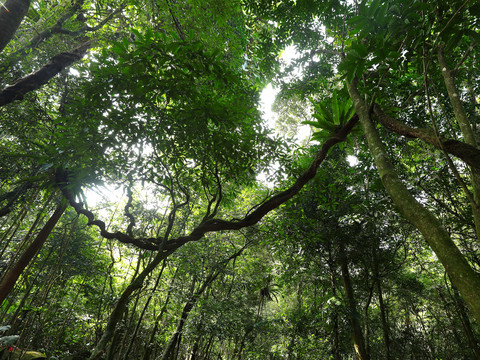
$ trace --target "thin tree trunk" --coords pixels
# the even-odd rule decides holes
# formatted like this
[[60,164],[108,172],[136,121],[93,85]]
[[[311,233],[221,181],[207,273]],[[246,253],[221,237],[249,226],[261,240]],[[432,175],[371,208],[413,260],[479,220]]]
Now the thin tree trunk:
[[195,341],[194,346],[193,346],[191,355],[190,360],[196,360],[196,357],[199,346],[199,341],[198,337]]
[[[17,247],[16,251],[4,273],[2,273],[1,281],[3,278],[10,269],[14,261],[24,245],[30,238],[31,234],[36,230],[38,223],[42,221],[45,215],[43,214],[50,204],[55,194],[52,193],[47,199],[44,203],[42,209],[38,212],[36,217],[33,223],[30,227],[28,232],[23,238],[22,243]],[[22,210],[12,226],[16,225],[7,242],[4,246],[0,254],[0,258],[3,257],[4,253],[7,249],[11,240],[13,239],[28,212],[26,204],[23,210]],[[35,200],[37,193],[29,200],[31,201]],[[10,232],[11,228],[7,231]],[[2,240],[3,243],[3,237]]]
[[364,338],[366,353],[369,354],[371,353],[370,344],[370,339],[369,314],[368,309],[369,311],[370,304],[373,296],[374,284],[372,284],[369,288],[369,295],[366,303],[364,307]]
[[375,254],[374,269],[374,275],[375,279],[374,279],[376,287],[378,297],[379,301],[380,314],[382,326],[383,338],[385,346],[386,354],[385,360],[391,360],[391,354],[390,350],[391,346],[390,341],[389,328],[386,316],[385,306],[383,298],[383,294],[381,285],[381,281],[379,273],[378,264],[378,260]]
[[147,266],[136,278],[132,279],[131,283],[127,287],[123,292],[116,304],[111,314],[105,330],[100,340],[97,344],[89,360],[95,360],[104,352],[106,347],[112,338],[114,334],[117,323],[121,320],[129,301],[129,299],[133,292],[141,288],[146,277],[155,269],[158,264],[174,251],[160,251],[155,257]]
[[402,213],[423,235],[451,278],[453,283],[458,288],[478,323],[480,323],[480,280],[480,276],[471,267],[436,217],[413,197],[399,178],[389,160],[383,144],[371,120],[369,109],[356,88],[356,81],[348,84],[348,89],[363,128],[371,154],[375,161],[382,183],[393,201]]
[[194,307],[199,298],[204,292],[207,288],[216,278],[219,274],[219,270],[213,271],[209,274],[202,285],[190,298],[184,306],[182,313],[178,322],[175,330],[173,334],[170,338],[165,348],[161,357],[161,360],[166,360],[175,358],[175,351],[174,351],[178,344],[186,321],[191,311]]
[[45,242],[67,207],[67,203],[62,201],[57,207],[55,211],[34,240],[22,255],[18,261],[5,277],[0,285],[0,305],[4,301],[14,286],[17,280],[25,268],[36,255]]
[[166,265],[166,260],[164,260],[162,267],[154,285],[154,287],[151,292],[143,308],[139,318],[136,325],[135,329],[131,337],[131,339],[128,347],[125,353],[123,358],[124,360],[128,360],[129,359],[129,355],[133,346],[135,339],[144,316],[152,298],[155,293]]
[[[341,360],[340,350],[339,345],[339,335],[338,312],[336,306],[333,311],[332,317],[333,329],[333,355],[335,360]],[[330,272],[330,281],[332,289],[332,294],[336,299],[337,295],[337,292],[335,280],[335,274],[334,263],[331,248],[329,245],[328,250],[328,264]]]
[[160,313],[155,320],[155,324],[153,329],[152,330],[149,341],[147,344],[145,352],[143,358],[143,360],[149,360],[152,352],[154,340],[156,333],[158,329],[159,323],[164,314],[166,313],[170,298],[174,283],[178,272],[178,268],[177,268],[170,283],[169,288],[165,302],[160,312]]
[[[137,307],[141,296],[141,292],[140,291],[136,294],[134,303],[132,307],[131,312],[130,318],[125,317],[124,323],[125,331],[123,332],[123,336],[119,347],[118,354],[124,354],[124,348],[126,344],[128,335],[133,324],[135,315],[137,311]],[[141,266],[142,262],[142,255],[143,254],[139,253],[136,266],[135,271],[132,277],[133,279],[137,276]]]
[[360,315],[357,310],[357,306],[352,284],[348,268],[348,259],[347,261],[345,250],[341,240],[339,242],[339,254],[338,258],[340,265],[345,291],[349,314],[349,318],[352,328],[352,338],[354,345],[355,351],[359,360],[368,360],[369,358],[366,349],[360,320]]
[[480,360],[480,348],[478,342],[474,333],[466,310],[463,301],[460,296],[457,289],[452,285],[453,295],[454,300],[455,308],[458,314],[467,339],[470,347],[475,357],[475,359]]
[[204,354],[205,354],[204,357],[205,360],[210,358],[210,354],[212,345],[213,343],[214,335],[211,335],[205,349]]

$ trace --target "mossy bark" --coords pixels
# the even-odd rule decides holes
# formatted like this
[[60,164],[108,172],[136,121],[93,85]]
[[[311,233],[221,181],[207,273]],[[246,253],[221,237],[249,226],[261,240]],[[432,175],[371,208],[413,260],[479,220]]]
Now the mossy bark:
[[365,134],[370,152],[374,159],[379,174],[383,184],[393,201],[403,215],[421,232],[428,244],[432,249],[466,302],[477,322],[480,323],[480,276],[474,271],[437,218],[411,195],[399,178],[388,158],[386,151],[377,131],[372,123],[369,109],[359,93],[355,81],[348,84],[348,91],[354,103],[355,109]]
[[[449,68],[442,46],[439,46],[438,53],[438,58],[448,95],[457,121],[461,130],[465,143],[466,143],[478,149],[478,146],[472,126],[458,93],[455,81],[455,72]],[[474,218],[477,237],[480,241],[480,209],[479,205],[480,197],[480,173],[474,169],[471,168],[471,177],[470,175],[473,191],[473,203],[471,204]]]

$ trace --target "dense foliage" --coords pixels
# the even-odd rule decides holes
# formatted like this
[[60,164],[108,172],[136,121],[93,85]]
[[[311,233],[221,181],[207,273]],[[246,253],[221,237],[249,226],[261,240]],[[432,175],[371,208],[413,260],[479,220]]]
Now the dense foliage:
[[[0,357],[64,359],[191,359],[480,359],[480,225],[479,74],[478,55],[480,5],[471,0],[445,2],[409,0],[382,1],[264,0],[67,1],[7,0],[0,7]],[[261,90],[270,82],[279,89],[274,105],[278,132],[271,129],[258,109]],[[313,133],[306,139],[298,139],[297,129],[309,125]],[[294,54],[288,62],[281,53]]]

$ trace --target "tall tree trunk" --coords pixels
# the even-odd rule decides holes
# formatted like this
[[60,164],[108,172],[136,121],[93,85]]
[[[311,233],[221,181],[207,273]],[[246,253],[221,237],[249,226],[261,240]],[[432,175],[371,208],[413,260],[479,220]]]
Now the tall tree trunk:
[[[462,102],[459,96],[455,82],[454,72],[448,66],[444,53],[443,46],[439,46],[438,51],[438,58],[441,69],[441,71],[455,116],[463,135],[464,141],[468,144],[478,148],[477,143],[473,129]],[[480,242],[480,208],[479,204],[480,198],[480,173],[475,169],[470,168],[472,188],[473,188],[473,203],[471,203],[477,237]]]
[[178,322],[175,330],[173,334],[170,338],[164,350],[161,359],[162,360],[174,359],[175,349],[179,343],[179,342],[184,326],[189,314],[194,307],[199,298],[204,292],[207,288],[216,278],[219,274],[219,270],[215,271],[212,271],[201,286],[190,298],[184,306],[182,313]]
[[12,38],[20,25],[24,17],[27,13],[30,5],[30,0],[7,0],[0,5],[0,53],[5,48]]
[[[123,336],[119,346],[118,353],[123,354],[124,352],[124,347],[126,346],[128,336],[130,333],[134,322],[134,318],[137,312],[137,308],[141,295],[140,290],[135,296],[135,300],[132,307],[130,318],[126,317],[124,321],[124,327]],[[132,278],[135,278],[137,276],[143,262],[142,259],[142,253],[140,252],[138,256],[137,263],[134,274],[133,274]]]
[[[333,346],[332,353],[333,351],[334,360],[341,360],[340,350],[339,345],[339,335],[338,312],[336,306],[333,311],[332,318],[333,330],[332,328],[333,334]],[[332,289],[332,293],[335,298],[337,297],[337,292],[335,278],[335,273],[334,262],[331,249],[331,246],[328,246],[328,263],[330,274],[330,281]]]
[[125,352],[123,358],[124,360],[128,360],[129,359],[129,355],[132,349],[135,339],[144,316],[152,298],[157,288],[164,270],[166,265],[166,261],[164,260],[162,267],[154,285],[154,287],[151,292],[143,308],[139,318],[136,325],[135,329],[131,337],[128,347]]
[[357,310],[357,306],[352,284],[348,268],[348,262],[342,240],[339,240],[339,254],[338,259],[341,269],[342,277],[344,285],[348,309],[349,315],[349,319],[352,329],[352,338],[354,345],[355,351],[359,360],[368,360],[369,358],[365,345],[360,319],[360,315]]
[[473,314],[477,322],[480,323],[480,280],[480,276],[471,267],[467,261],[436,217],[413,197],[399,178],[389,160],[383,144],[371,120],[369,108],[359,93],[356,87],[356,79],[353,83],[348,83],[348,90],[352,99],[366,137],[369,149],[374,160],[381,179],[384,186],[393,201],[400,211],[422,234],[444,267],[451,278],[453,283],[459,290]]
[[385,346],[386,353],[385,360],[391,360],[391,354],[390,350],[391,346],[390,341],[389,328],[387,320],[385,306],[383,298],[383,294],[381,285],[381,281],[379,273],[378,264],[378,260],[375,253],[374,265],[373,269],[374,271],[375,283],[379,302],[380,314],[382,326],[383,338]]
[[67,203],[63,201],[57,206],[56,209],[37,236],[25,251],[17,262],[5,277],[0,285],[0,305],[4,301],[14,286],[19,277],[25,268],[36,255],[41,248],[66,209]]
[[143,358],[143,360],[149,360],[152,352],[155,336],[159,326],[159,324],[164,314],[166,313],[170,298],[174,283],[178,272],[178,268],[177,268],[173,276],[170,284],[168,288],[169,288],[165,302],[161,310],[159,315],[157,316],[155,320],[155,324],[150,335],[149,341],[147,344]]
[[[44,204],[41,209],[37,213],[37,215],[33,223],[30,227],[26,235],[24,236],[20,246],[17,246],[17,249],[8,266],[1,278],[2,280],[12,265],[15,260],[17,256],[21,251],[24,245],[30,238],[32,233],[36,230],[39,223],[44,219],[46,211],[50,205],[55,195],[53,192],[44,202]],[[4,238],[0,241],[4,246],[0,253],[0,258],[3,257],[4,253],[7,249],[11,240],[13,239],[28,212],[27,205],[21,210],[19,216],[15,220],[12,226],[16,225],[8,240],[5,244],[3,242]],[[36,196],[30,199],[32,203]],[[9,233],[12,228],[10,227],[7,233]]]
[[109,320],[102,336],[90,358],[90,360],[98,359],[104,352],[106,347],[111,340],[114,334],[116,326],[121,319],[129,302],[129,299],[133,292],[141,288],[146,277],[155,269],[158,264],[174,251],[159,251],[155,257],[147,266],[145,269],[136,276],[122,293],[113,310],[109,318]]
[[463,301],[460,296],[457,289],[453,286],[452,286],[455,308],[459,316],[461,322],[470,347],[471,348],[476,360],[480,360],[480,349],[479,344],[474,333],[466,310]]

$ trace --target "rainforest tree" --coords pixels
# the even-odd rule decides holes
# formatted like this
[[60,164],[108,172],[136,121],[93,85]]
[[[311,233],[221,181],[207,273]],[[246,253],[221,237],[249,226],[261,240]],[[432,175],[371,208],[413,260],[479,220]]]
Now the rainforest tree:
[[[23,332],[19,343],[65,354],[74,349],[90,359],[211,357],[222,354],[230,358],[305,358],[309,348],[321,347],[336,360],[355,351],[359,359],[415,355],[440,358],[449,352],[436,334],[424,342],[414,342],[414,334],[426,334],[434,323],[419,316],[445,307],[435,321],[460,339],[466,333],[469,351],[479,357],[475,320],[480,321],[479,235],[480,231],[480,153],[477,142],[478,96],[478,21],[480,6],[471,0],[439,4],[433,1],[230,1],[77,1],[70,2],[8,1],[1,6],[0,101],[0,205],[3,272],[0,293],[4,321],[11,323],[10,335],[22,330],[21,312],[27,325],[39,313],[46,326]],[[285,112],[279,119],[310,124],[315,132],[304,147],[273,135],[263,123],[258,107],[260,89],[271,80],[280,88],[276,108]],[[75,245],[78,225],[86,242],[97,249],[94,254],[83,248],[78,252],[102,274],[67,275],[50,258],[74,260],[67,255]],[[424,293],[428,282],[437,286],[437,295],[428,297],[423,314],[392,288],[409,282],[409,269],[423,270],[429,263],[426,277],[413,280],[417,294]],[[269,258],[260,274],[248,268],[266,249],[283,261],[299,255],[295,276],[278,284],[273,279],[285,269]],[[76,308],[83,323],[78,332],[66,325],[68,314],[56,314],[53,308],[67,304]],[[91,190],[116,187],[117,191],[101,210],[91,204]],[[316,283],[313,288],[297,287],[296,308],[288,308],[274,293],[285,295],[295,287],[295,281]],[[295,218],[294,230],[276,233],[266,229],[271,222],[287,223]],[[331,171],[316,176],[330,149],[340,142],[341,149],[328,159]],[[297,57],[291,64],[283,64],[278,56],[288,46],[294,47]],[[408,257],[419,244],[417,233],[427,242],[421,259]],[[34,342],[40,336],[67,339],[70,347],[56,349],[61,341]],[[371,320],[380,324],[382,342],[371,340]],[[303,327],[306,321],[320,318],[332,327]],[[270,187],[259,184],[258,173],[270,173]],[[352,171],[346,157],[355,155],[362,163]],[[410,327],[410,315],[415,313],[424,330]],[[302,190],[313,178],[315,185],[328,191]],[[244,318],[235,321],[231,307],[239,308]],[[409,320],[403,332],[398,329],[402,317]],[[308,315],[303,312],[306,303],[316,304]],[[215,308],[223,309],[224,317],[211,316]],[[333,335],[332,349],[326,347],[329,330]],[[299,236],[300,242],[294,246],[287,239]],[[53,335],[56,321],[62,324],[57,335]],[[246,245],[258,247],[258,253],[248,251]],[[256,340],[269,334],[261,347]],[[40,299],[26,301],[34,292]],[[253,293],[241,294],[242,285]],[[287,348],[277,345],[288,338]],[[64,304],[54,297],[64,294]],[[239,259],[249,254],[245,264]]]

